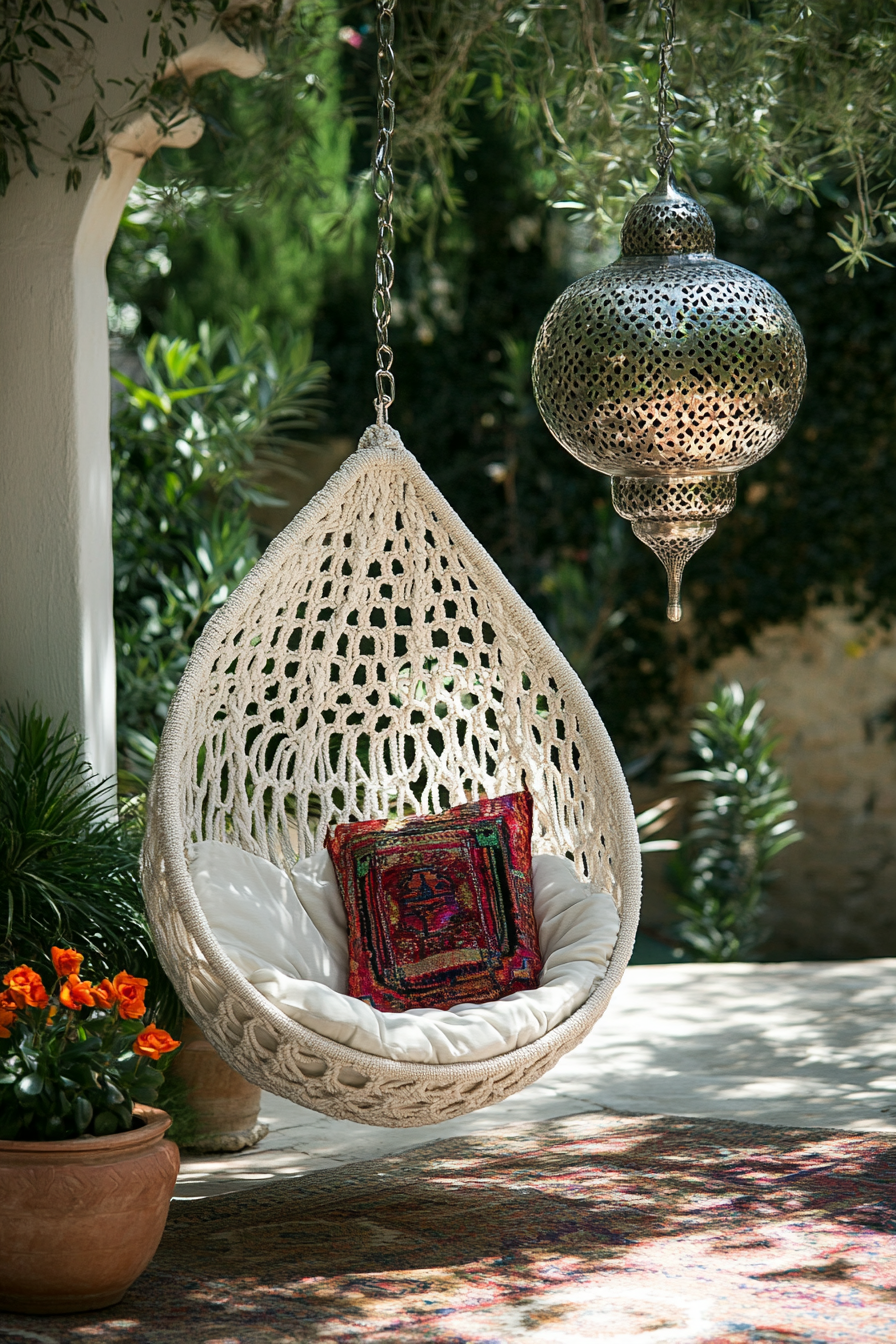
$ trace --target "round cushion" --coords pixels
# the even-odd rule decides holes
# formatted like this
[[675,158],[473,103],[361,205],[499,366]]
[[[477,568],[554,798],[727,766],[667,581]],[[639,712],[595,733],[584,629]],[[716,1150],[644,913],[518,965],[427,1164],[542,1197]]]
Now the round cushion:
[[290,1018],[340,1044],[384,1058],[412,1063],[447,1064],[490,1059],[531,1043],[561,1023],[583,1003],[605,971],[619,932],[619,917],[611,896],[580,880],[573,865],[566,857],[533,855],[534,908],[543,963],[538,989],[517,991],[492,1002],[384,1013],[346,994],[348,963],[346,918],[332,862],[325,850],[299,861],[290,873],[231,844],[202,840],[187,851],[191,878],[201,908],[219,945],[249,983]]

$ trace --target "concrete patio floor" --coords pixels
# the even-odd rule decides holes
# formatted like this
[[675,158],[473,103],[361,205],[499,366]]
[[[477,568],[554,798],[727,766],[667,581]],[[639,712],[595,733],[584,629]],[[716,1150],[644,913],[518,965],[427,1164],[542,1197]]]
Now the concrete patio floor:
[[707,965],[681,964],[630,967],[608,1010],[588,1038],[537,1083],[496,1106],[438,1125],[402,1130],[363,1126],[329,1118],[265,1093],[260,1118],[270,1125],[270,1133],[256,1148],[237,1155],[184,1156],[174,1198],[197,1198],[230,1192],[261,1181],[287,1177],[403,1151],[445,1138],[476,1133],[514,1123],[602,1109],[736,1119],[787,1126],[817,1126],[856,1130],[896,1130],[896,958],[854,962]]

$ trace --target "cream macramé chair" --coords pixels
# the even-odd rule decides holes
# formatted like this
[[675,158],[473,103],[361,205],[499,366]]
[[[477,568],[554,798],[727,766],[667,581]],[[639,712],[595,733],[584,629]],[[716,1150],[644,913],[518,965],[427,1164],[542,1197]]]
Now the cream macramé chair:
[[[623,772],[602,722],[578,678],[540,624],[390,428],[371,427],[347,462],[283,532],[208,624],[194,650],[167,717],[150,792],[142,869],[145,895],[160,957],[189,1012],[221,1054],[248,1080],[330,1116],[395,1128],[431,1124],[496,1102],[533,1082],[585,1036],[602,1015],[631,955],[639,911],[640,861],[634,816]],[[579,1010],[536,1042],[483,1062],[423,1066],[391,1061],[339,1045],[289,1019],[250,985],[216,943],[191,884],[186,847],[200,839],[225,840],[285,867],[323,847],[327,826],[335,822],[441,810],[479,795],[497,796],[527,786],[535,804],[533,852],[569,855],[580,873],[612,895],[621,915],[620,935],[605,975]]]

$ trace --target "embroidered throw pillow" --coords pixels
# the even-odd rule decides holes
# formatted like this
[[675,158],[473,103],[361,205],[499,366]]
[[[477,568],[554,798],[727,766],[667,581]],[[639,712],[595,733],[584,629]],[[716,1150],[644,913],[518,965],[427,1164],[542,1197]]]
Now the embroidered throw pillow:
[[484,799],[452,808],[436,816],[414,816],[396,821],[372,821],[338,825],[326,840],[347,913],[349,946],[349,994],[384,1012],[488,1002],[519,990],[537,988],[541,963],[533,906],[531,849],[532,800],[527,791],[492,800]]

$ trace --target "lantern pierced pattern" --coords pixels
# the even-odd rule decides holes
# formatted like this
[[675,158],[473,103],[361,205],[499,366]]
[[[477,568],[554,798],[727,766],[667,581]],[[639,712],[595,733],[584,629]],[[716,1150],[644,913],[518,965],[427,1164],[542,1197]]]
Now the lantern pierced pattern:
[[669,619],[680,620],[680,584],[684,564],[714,532],[718,521],[735,507],[736,473],[762,459],[776,446],[794,419],[805,387],[806,361],[801,331],[786,302],[768,282],[742,268],[714,257],[715,230],[704,208],[680,190],[667,166],[655,188],[632,206],[622,228],[622,255],[615,263],[575,282],[558,298],[539,331],[533,358],[533,385],[541,416],[560,444],[587,466],[613,476],[612,498],[616,509],[663,562],[669,579]]

